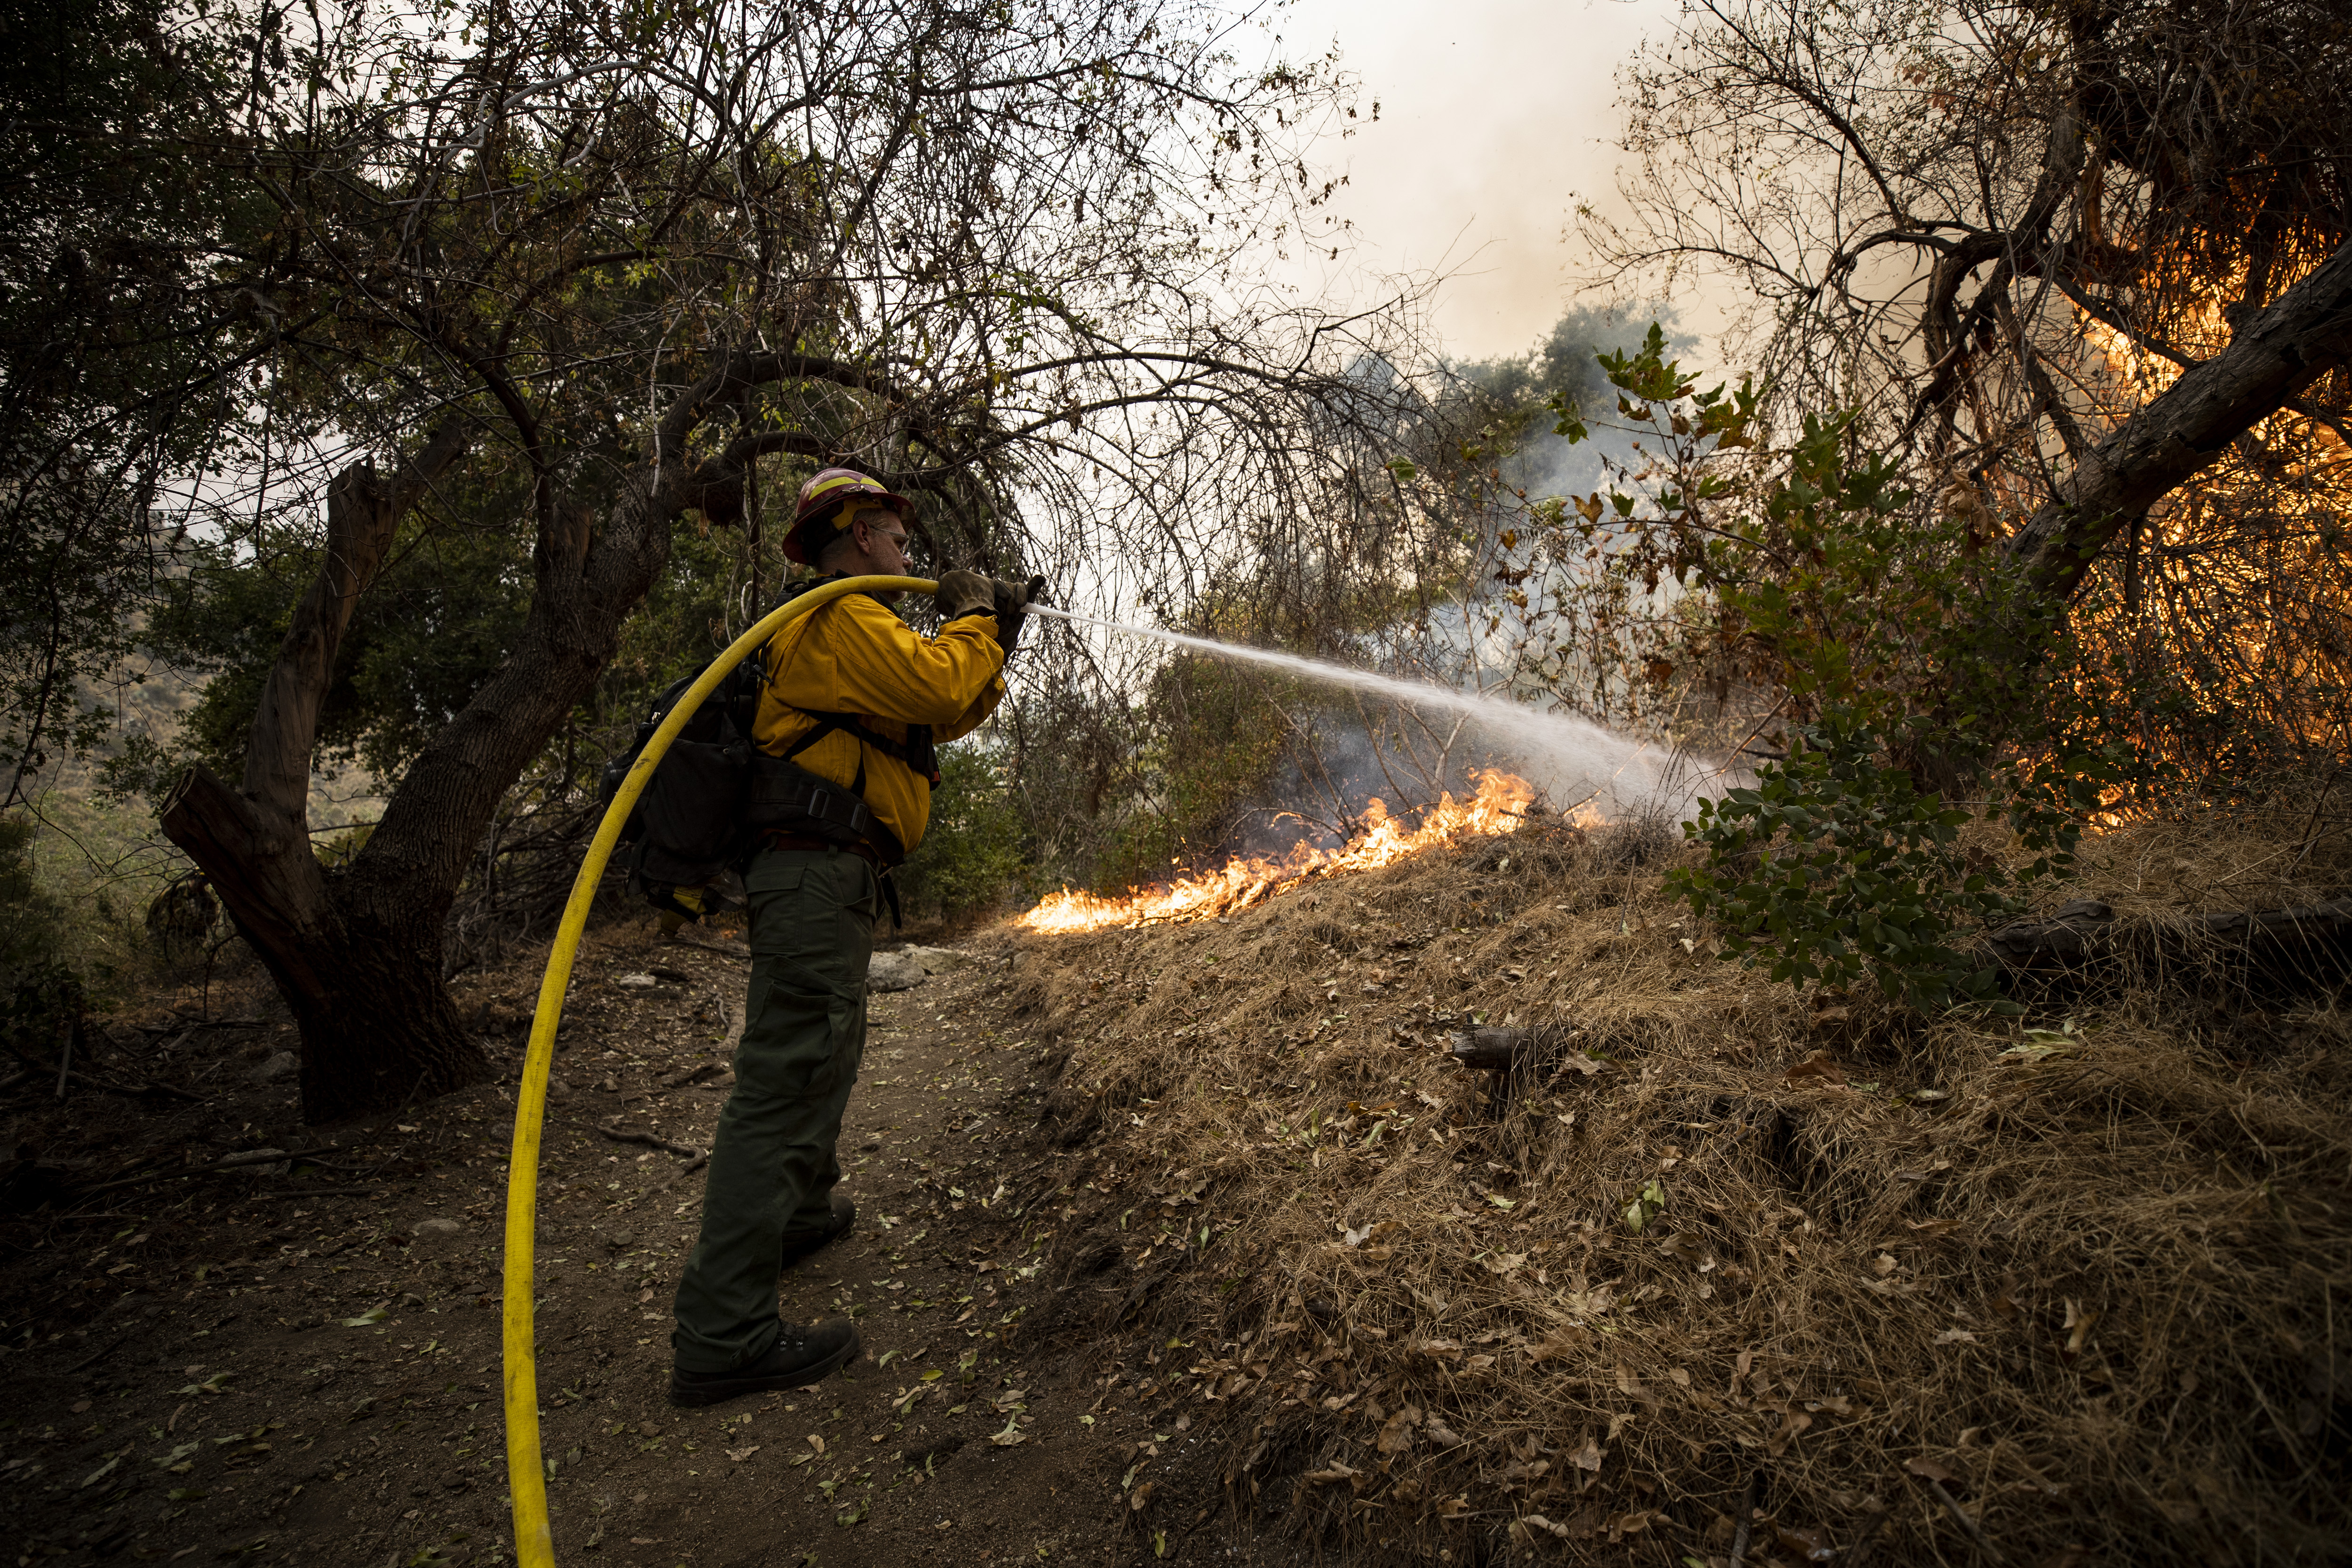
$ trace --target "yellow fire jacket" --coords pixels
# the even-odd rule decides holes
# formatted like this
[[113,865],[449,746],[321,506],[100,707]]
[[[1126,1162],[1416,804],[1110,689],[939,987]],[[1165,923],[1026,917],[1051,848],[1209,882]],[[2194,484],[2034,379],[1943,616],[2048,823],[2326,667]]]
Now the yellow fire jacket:
[[[959,739],[985,721],[1005,692],[993,616],[971,615],[947,624],[933,638],[919,636],[885,605],[868,595],[854,593],[790,623],[763,650],[765,678],[755,717],[754,740],[769,754],[781,755],[821,723],[818,713],[846,713],[887,740],[904,742],[908,725],[930,725],[935,742]],[[863,795],[869,808],[911,854],[926,831],[930,784],[900,760],[838,729],[798,753],[794,763],[835,783],[851,787],[864,771]]]

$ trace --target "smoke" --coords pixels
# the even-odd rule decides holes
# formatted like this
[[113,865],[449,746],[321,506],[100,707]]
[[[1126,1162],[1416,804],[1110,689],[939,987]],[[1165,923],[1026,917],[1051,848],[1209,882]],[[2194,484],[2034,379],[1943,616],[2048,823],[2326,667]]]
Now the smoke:
[[[1444,789],[1460,793],[1472,766],[1502,766],[1536,784],[1555,810],[1588,805],[1606,818],[1686,815],[1711,775],[1663,751],[1573,714],[1543,711],[1500,697],[1349,668],[1322,660],[1106,619],[1042,604],[1033,612],[1166,643],[1209,656],[1278,668],[1297,677],[1368,695],[1407,710],[1391,735],[1355,730],[1352,745],[1333,745],[1337,764],[1318,747],[1298,765],[1300,795],[1352,806],[1373,795],[1389,796],[1409,779],[1422,786],[1422,798],[1393,801],[1395,810],[1428,805]],[[1346,826],[1325,817],[1323,831]]]

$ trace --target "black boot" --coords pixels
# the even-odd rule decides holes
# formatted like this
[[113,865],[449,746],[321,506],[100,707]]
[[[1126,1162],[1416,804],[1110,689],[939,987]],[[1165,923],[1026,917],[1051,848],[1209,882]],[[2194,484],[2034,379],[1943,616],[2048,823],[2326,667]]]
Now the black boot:
[[707,1406],[748,1394],[792,1389],[813,1384],[852,1363],[861,1352],[861,1342],[853,1323],[847,1318],[835,1318],[812,1325],[782,1324],[777,1340],[767,1353],[751,1364],[728,1373],[704,1373],[674,1367],[669,1399],[674,1407]]
[[855,1201],[836,1192],[830,1196],[831,1222],[822,1228],[787,1233],[782,1239],[780,1270],[788,1269],[847,1233],[854,1226],[856,1212]]

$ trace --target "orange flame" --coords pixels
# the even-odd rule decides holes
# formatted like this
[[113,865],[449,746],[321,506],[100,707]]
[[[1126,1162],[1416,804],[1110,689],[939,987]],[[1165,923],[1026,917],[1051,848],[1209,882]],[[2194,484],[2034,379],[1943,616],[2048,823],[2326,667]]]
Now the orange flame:
[[1499,834],[1515,829],[1527,815],[1537,792],[1526,780],[1501,771],[1473,772],[1480,783],[1475,795],[1464,803],[1444,795],[1418,828],[1408,831],[1375,796],[1365,808],[1366,830],[1339,849],[1319,849],[1302,845],[1280,858],[1237,857],[1217,869],[1115,900],[1070,889],[1050,895],[1015,922],[1029,931],[1063,933],[1189,921],[1233,914],[1316,878],[1371,869],[1459,839]]

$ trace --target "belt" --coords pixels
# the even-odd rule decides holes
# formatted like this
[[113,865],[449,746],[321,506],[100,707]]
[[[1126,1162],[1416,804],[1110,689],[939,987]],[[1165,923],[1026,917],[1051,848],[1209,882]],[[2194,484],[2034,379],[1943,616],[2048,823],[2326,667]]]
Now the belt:
[[873,847],[861,841],[838,842],[820,836],[772,828],[760,836],[766,847],[782,850],[814,851],[837,849],[855,854],[867,860],[878,869],[882,868],[882,858]]

